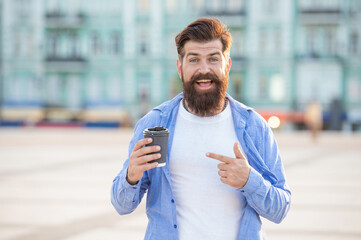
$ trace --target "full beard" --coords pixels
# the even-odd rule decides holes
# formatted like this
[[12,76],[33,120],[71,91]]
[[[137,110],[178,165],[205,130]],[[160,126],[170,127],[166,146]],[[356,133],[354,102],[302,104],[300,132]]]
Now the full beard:
[[[182,72],[182,79],[184,94],[184,99],[186,102],[188,107],[197,115],[203,117],[212,116],[222,111],[225,103],[225,97],[228,86],[228,80],[229,76],[227,72],[223,79],[220,79],[215,75],[211,73],[194,75],[189,81],[185,82],[183,74]],[[198,90],[196,86],[196,81],[202,79],[208,79],[212,81],[215,86],[208,90]]]

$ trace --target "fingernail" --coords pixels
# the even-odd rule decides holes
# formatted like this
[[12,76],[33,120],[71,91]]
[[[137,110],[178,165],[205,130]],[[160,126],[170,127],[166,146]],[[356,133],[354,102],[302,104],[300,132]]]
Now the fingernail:
[[210,153],[206,153],[206,156],[209,157],[210,155]]
[[161,149],[160,146],[156,146],[156,150],[159,151]]
[[152,141],[152,138],[148,138],[147,141],[150,142]]

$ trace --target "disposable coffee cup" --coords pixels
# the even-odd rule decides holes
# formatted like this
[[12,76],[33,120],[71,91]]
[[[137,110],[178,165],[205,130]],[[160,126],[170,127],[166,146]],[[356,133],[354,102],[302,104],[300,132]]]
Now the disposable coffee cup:
[[151,138],[153,139],[152,143],[145,145],[147,146],[151,146],[156,145],[160,146],[161,150],[159,152],[149,153],[151,154],[158,153],[162,154],[160,159],[153,160],[148,163],[158,162],[158,166],[156,167],[162,167],[166,165],[167,150],[168,144],[169,130],[163,127],[161,127],[157,126],[157,127],[145,129],[143,132],[144,138]]

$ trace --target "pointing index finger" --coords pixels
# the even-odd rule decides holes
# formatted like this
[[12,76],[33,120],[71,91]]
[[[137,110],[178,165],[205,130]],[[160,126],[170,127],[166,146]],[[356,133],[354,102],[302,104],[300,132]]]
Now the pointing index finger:
[[231,158],[228,157],[223,155],[209,152],[207,153],[206,154],[207,157],[215,159],[225,163],[229,163],[231,162]]

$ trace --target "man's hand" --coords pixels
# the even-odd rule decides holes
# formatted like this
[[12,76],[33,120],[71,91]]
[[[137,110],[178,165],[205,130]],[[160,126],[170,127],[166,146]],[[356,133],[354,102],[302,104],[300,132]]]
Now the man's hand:
[[152,142],[152,138],[145,138],[138,141],[135,145],[132,151],[130,156],[129,163],[126,180],[127,180],[129,184],[133,185],[137,184],[142,177],[144,172],[150,169],[157,167],[158,163],[156,162],[150,163],[148,162],[160,158],[161,154],[159,153],[147,155],[147,154],[160,151],[160,146],[149,146],[143,147],[143,146]]
[[220,179],[222,182],[231,186],[239,189],[244,187],[248,180],[251,168],[248,162],[242,153],[239,147],[239,143],[237,141],[233,147],[235,155],[235,158],[233,158],[218,154],[214,153],[206,153],[206,156],[218,160],[222,162],[218,166],[219,171],[218,172],[221,178]]

